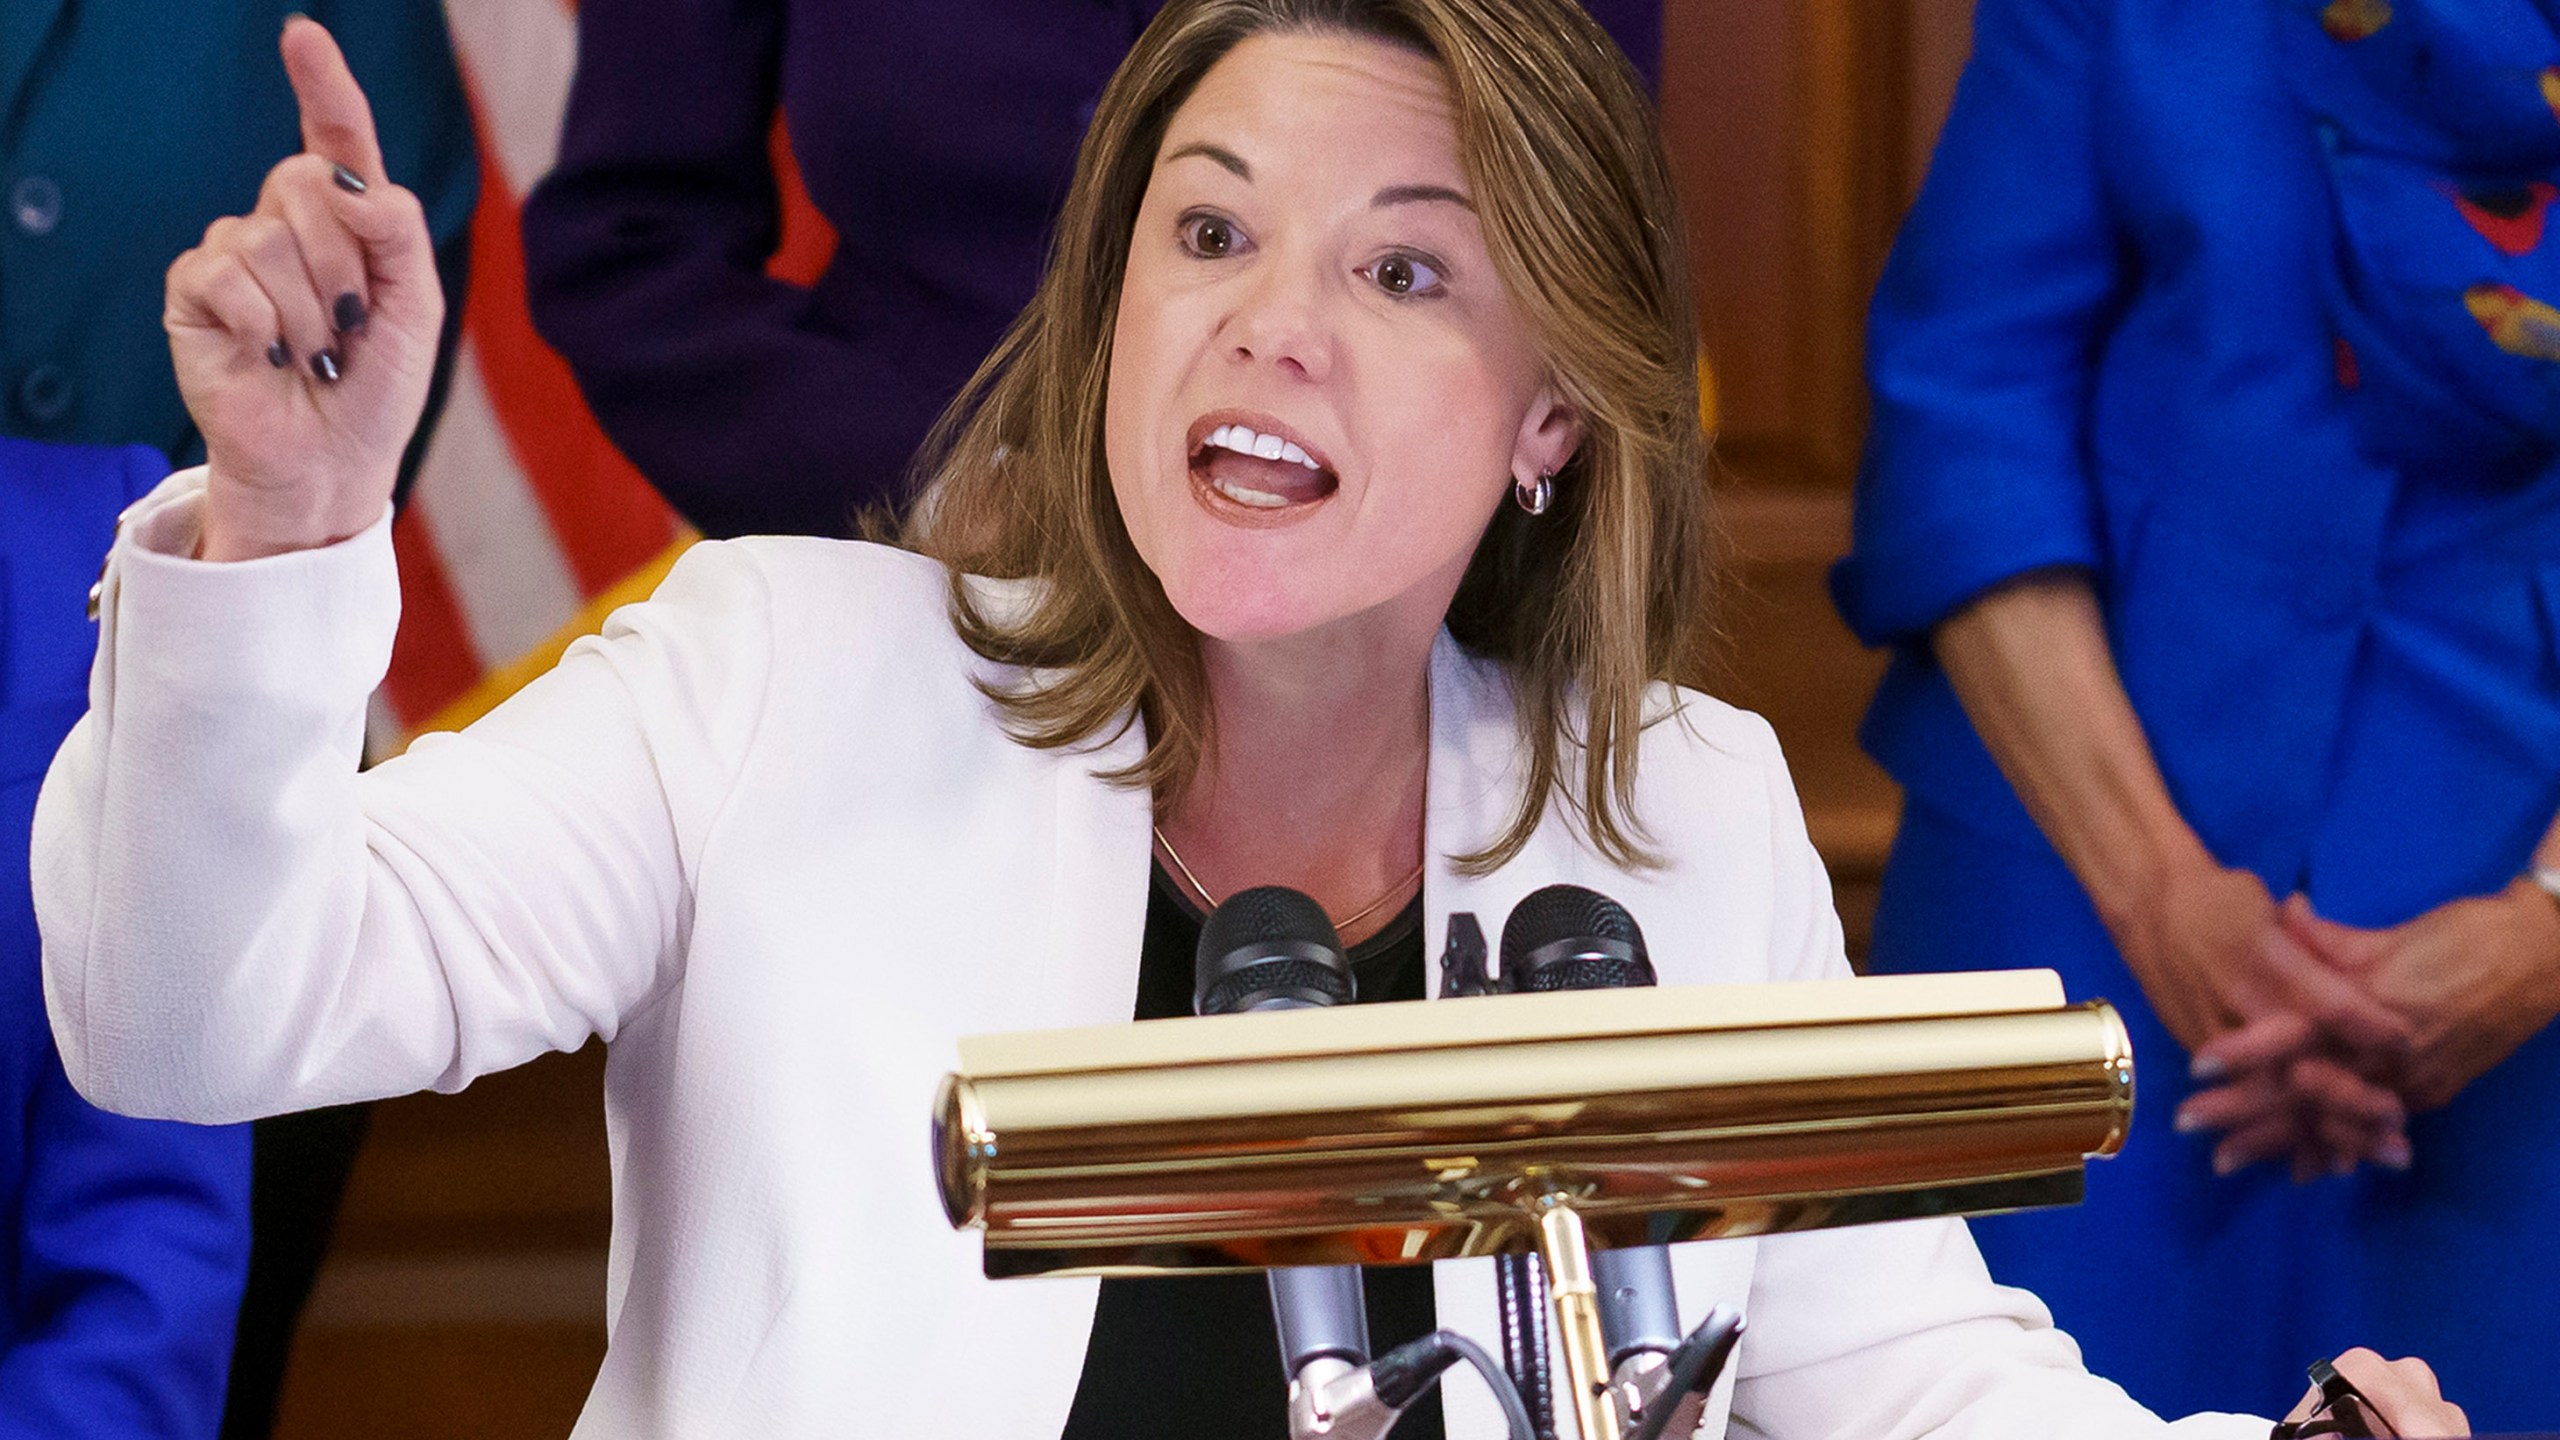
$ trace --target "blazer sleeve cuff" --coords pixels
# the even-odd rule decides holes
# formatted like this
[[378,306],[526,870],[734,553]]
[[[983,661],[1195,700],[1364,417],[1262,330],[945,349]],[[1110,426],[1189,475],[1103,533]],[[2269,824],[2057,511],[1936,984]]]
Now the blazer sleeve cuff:
[[1868,646],[1920,642],[1941,621],[1988,590],[2025,574],[2054,569],[2098,570],[2103,562],[2094,543],[2084,537],[2050,532],[2026,538],[1954,531],[1940,532],[1921,541],[1885,547],[1863,546],[1834,565],[1828,578],[1836,605],[1855,635]]
[[244,561],[212,562],[193,558],[200,537],[205,471],[199,466],[171,475],[125,512],[99,584],[100,668],[145,666],[155,683],[226,694],[369,694],[387,671],[400,608],[397,568],[391,550],[389,506],[366,530],[331,545]]

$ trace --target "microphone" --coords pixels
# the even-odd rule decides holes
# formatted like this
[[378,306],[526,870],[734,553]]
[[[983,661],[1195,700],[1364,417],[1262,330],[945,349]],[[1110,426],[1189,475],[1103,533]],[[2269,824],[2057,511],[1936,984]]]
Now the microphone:
[[[1624,1422],[1646,1435],[1691,1433],[1702,1416],[1707,1392],[1740,1330],[1740,1316],[1721,1305],[1685,1342],[1680,1328],[1668,1249],[1659,1245],[1596,1251],[1590,1256],[1602,1335],[1610,1369],[1612,1397]],[[1639,927],[1623,905],[1595,891],[1571,884],[1552,884],[1523,897],[1505,922],[1501,942],[1501,982],[1509,993],[1652,987],[1658,983]]]
[[1195,957],[1195,1013],[1206,1016],[1276,1009],[1313,1008],[1352,1003],[1356,993],[1353,971],[1332,924],[1312,898],[1287,887],[1267,886],[1240,891],[1217,906],[1204,922]]
[[[1462,1360],[1472,1364],[1493,1389],[1513,1440],[1533,1440],[1529,1415],[1487,1354],[1462,1335],[1442,1328],[1371,1361],[1362,1272],[1357,1266],[1272,1267],[1267,1274],[1289,1399],[1290,1434],[1303,1440],[1383,1440],[1402,1414],[1450,1366]],[[1313,898],[1287,887],[1269,886],[1241,891],[1216,907],[1204,923],[1195,958],[1195,1011],[1202,1016],[1333,1006],[1356,1000],[1356,979],[1333,925]],[[1476,971],[1482,970],[1480,930]]]
[[1543,993],[1551,991],[1649,987],[1658,983],[1639,927],[1622,905],[1586,887],[1559,883],[1536,890],[1517,903],[1503,926],[1500,970],[1506,990],[1512,993]]
[[[1204,923],[1195,957],[1195,1011],[1203,1016],[1349,1004],[1355,999],[1355,976],[1334,927],[1314,899],[1287,887],[1267,886],[1241,891],[1215,907]],[[1303,1408],[1330,1424],[1341,1403],[1323,1404],[1322,1395],[1341,1381],[1367,1385],[1370,1344],[1361,1271],[1356,1266],[1300,1267],[1270,1269],[1268,1278],[1285,1379],[1290,1383],[1293,1434]]]

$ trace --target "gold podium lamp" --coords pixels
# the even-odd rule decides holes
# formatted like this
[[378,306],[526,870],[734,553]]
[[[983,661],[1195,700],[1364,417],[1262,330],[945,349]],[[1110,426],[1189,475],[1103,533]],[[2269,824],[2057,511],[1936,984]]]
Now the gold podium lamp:
[[1138,1274],[1322,1264],[1395,1264],[1530,1250],[1543,1255],[1584,1440],[1616,1435],[1589,1276],[1588,1250],[2073,1203],[2082,1197],[2085,1161],[2121,1147],[2134,1100],[2130,1041],[2106,1003],[2067,1004],[2051,971],[1483,997],[1188,1019],[968,1039],[936,1102],[933,1145],[943,1204],[954,1226],[981,1229],[987,1275]]

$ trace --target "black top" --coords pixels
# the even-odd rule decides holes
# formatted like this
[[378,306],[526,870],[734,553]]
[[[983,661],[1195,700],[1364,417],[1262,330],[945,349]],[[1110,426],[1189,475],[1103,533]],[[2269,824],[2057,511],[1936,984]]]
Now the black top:
[[[1150,1440],[1164,1436],[1216,1437],[1220,1440],[1287,1440],[1286,1387],[1265,1276],[1252,1273],[1104,1279],[1079,1389],[1062,1440]],[[1158,866],[1145,924],[1136,1019],[1192,1015],[1195,954],[1203,918]],[[1423,999],[1426,990],[1420,894],[1377,935],[1350,950],[1358,1002]],[[1365,1290],[1373,1351],[1381,1353],[1437,1329],[1431,1266],[1365,1267]],[[1402,1416],[1390,1440],[1442,1440],[1446,1433],[1436,1386]]]

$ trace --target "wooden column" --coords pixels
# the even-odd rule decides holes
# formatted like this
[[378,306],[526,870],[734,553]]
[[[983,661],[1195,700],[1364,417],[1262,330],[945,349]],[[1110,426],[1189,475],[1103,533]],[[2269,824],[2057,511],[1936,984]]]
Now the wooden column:
[[1718,652],[1699,666],[1713,691],[1769,715],[1786,744],[1818,843],[1833,867],[1854,950],[1861,949],[1877,873],[1899,808],[1894,786],[1855,747],[1855,725],[1883,664],[1849,637],[1830,606],[1822,576],[1847,543],[1850,492],[1867,416],[1860,367],[1866,305],[1903,211],[1917,188],[1969,46],[1971,0],[1666,0],[1663,125],[1687,211],[1705,351],[1714,377],[1719,435],[1716,485],[1734,556]]

